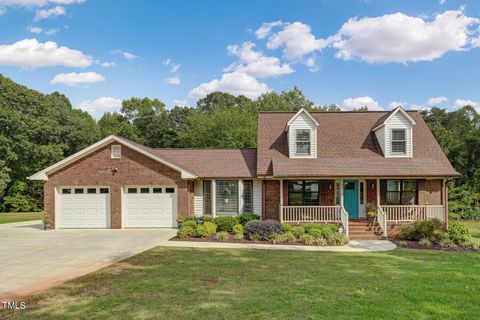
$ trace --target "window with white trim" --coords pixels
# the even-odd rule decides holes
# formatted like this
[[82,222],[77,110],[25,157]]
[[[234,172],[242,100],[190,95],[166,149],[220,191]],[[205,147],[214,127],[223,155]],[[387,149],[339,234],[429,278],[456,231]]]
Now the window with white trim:
[[310,155],[311,153],[311,142],[310,138],[311,134],[311,130],[307,129],[296,129],[295,134],[295,154],[298,155]]
[[392,154],[406,154],[406,130],[404,129],[392,129],[391,134],[391,150]]
[[121,156],[121,145],[112,145],[111,148],[111,158],[120,158]]

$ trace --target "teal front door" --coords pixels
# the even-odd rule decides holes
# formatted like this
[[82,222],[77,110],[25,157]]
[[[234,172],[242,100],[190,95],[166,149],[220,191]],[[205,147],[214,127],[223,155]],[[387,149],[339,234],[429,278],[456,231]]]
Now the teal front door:
[[359,218],[359,203],[358,180],[344,180],[344,208],[348,212],[349,218],[354,219]]

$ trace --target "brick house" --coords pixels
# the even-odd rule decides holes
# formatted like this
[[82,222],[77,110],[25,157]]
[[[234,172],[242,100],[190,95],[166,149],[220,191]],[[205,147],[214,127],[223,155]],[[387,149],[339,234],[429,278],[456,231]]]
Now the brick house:
[[309,112],[303,109],[297,112],[260,112],[258,120],[258,148],[228,149],[153,149],[117,136],[110,136],[75,154],[31,176],[31,180],[44,180],[45,210],[55,228],[118,228],[175,227],[177,215],[206,215],[217,216],[253,212],[265,219],[273,219],[291,223],[314,222],[341,222],[348,234],[348,222],[366,217],[368,211],[375,210],[381,231],[386,235],[388,223],[422,219],[439,218],[448,224],[447,180],[458,175],[451,165],[418,112],[404,110],[400,107],[388,112]]

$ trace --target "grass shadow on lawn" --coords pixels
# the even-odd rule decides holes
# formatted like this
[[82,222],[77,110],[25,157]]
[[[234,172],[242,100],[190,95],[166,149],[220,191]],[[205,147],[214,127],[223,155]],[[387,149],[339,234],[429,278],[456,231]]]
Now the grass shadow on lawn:
[[[456,318],[475,318],[480,311],[480,273],[480,255],[471,253],[451,253],[400,249],[381,253],[349,253],[230,249],[202,249],[157,247],[104,269],[69,282],[40,294],[27,298],[27,310],[14,313],[19,319],[100,318],[112,319],[123,318],[228,319],[290,319],[294,318],[315,319],[350,319],[373,318],[397,319]],[[0,315],[12,317],[12,313],[4,311]]]

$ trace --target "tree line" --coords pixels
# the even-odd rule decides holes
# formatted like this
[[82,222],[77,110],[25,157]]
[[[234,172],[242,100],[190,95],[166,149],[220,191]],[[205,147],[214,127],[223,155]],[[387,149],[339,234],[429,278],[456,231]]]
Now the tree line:
[[[44,94],[15,83],[0,74],[0,211],[34,211],[42,209],[43,183],[25,180],[28,176],[74,153],[111,134],[116,134],[151,147],[201,147],[256,147],[257,137],[257,118],[259,111],[297,111],[302,108],[312,111],[341,111],[337,105],[315,105],[296,87],[289,91],[278,93],[272,92],[264,94],[254,100],[241,96],[234,96],[227,93],[215,92],[198,101],[195,107],[179,106],[169,109],[159,99],[143,98],[133,98],[123,101],[119,112],[105,113],[97,122],[86,112],[73,108],[68,98],[59,93]],[[480,175],[480,124],[479,116],[472,107],[466,107],[454,112],[448,112],[437,108],[421,113],[454,166],[463,175],[451,183],[451,203],[456,214],[480,217],[478,210]]]

